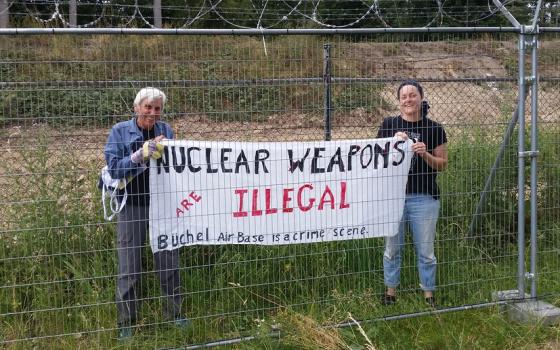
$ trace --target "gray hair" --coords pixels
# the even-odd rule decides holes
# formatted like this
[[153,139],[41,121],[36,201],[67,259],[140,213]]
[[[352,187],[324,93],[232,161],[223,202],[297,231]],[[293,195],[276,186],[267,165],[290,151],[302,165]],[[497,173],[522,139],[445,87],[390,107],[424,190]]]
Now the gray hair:
[[148,102],[152,102],[152,101],[161,99],[162,101],[162,108],[166,101],[166,96],[164,92],[156,88],[152,87],[145,87],[138,92],[134,100],[134,106],[139,106],[140,104],[144,99],[148,99]]

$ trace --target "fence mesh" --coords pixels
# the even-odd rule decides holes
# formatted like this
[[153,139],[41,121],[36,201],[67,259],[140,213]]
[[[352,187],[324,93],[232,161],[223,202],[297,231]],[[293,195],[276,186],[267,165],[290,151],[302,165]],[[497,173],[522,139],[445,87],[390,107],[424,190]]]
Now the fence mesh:
[[537,262],[538,269],[537,284],[538,294],[557,300],[559,294],[558,275],[559,269],[558,265],[560,256],[558,251],[560,214],[558,197],[560,188],[559,165],[557,160],[560,142],[558,136],[560,131],[559,112],[550,94],[559,87],[558,72],[558,63],[557,53],[559,49],[557,33],[547,33],[541,37],[538,60],[541,85],[539,90],[538,99],[539,116],[538,123],[538,143],[539,147],[537,189],[537,213],[538,217],[537,228],[538,237]]
[[[111,125],[131,118],[133,97],[141,87],[156,86],[168,94],[164,118],[171,125],[177,138],[190,140],[278,142],[323,140],[328,133],[335,140],[373,138],[384,116],[399,114],[395,89],[404,78],[417,78],[424,86],[432,118],[445,126],[448,135],[449,167],[437,177],[443,194],[436,238],[438,305],[442,308],[487,302],[493,291],[517,288],[517,167],[517,128],[509,139],[506,131],[517,106],[518,48],[516,35],[500,33],[472,34],[446,33],[424,34],[395,34],[330,36],[308,35],[267,37],[235,36],[69,35],[3,36],[0,46],[1,115],[0,134],[5,141],[0,169],[0,299],[1,343],[13,348],[97,345],[104,348],[116,344],[115,284],[117,261],[115,223],[104,221],[97,181],[104,162],[103,151]],[[144,249],[140,288],[142,304],[136,332],[144,347],[161,348],[182,346],[241,336],[265,334],[284,308],[313,314],[324,323],[344,322],[349,311],[355,318],[369,319],[428,310],[421,297],[413,245],[407,235],[398,305],[386,307],[378,303],[383,293],[383,239],[370,239],[288,246],[193,246],[180,249],[180,271],[184,292],[184,311],[194,323],[186,335],[165,322],[161,313],[163,303],[149,246]],[[558,114],[555,99],[558,88],[558,38],[553,34],[544,36],[540,53],[538,225],[538,290],[540,295],[558,297],[560,265],[558,252],[560,205]],[[475,225],[473,219],[486,181],[504,140],[509,141]]]

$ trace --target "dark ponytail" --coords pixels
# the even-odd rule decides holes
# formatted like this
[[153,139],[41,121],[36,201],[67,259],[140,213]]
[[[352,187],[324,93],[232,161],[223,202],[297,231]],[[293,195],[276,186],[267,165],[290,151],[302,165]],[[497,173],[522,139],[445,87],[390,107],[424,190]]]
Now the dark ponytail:
[[421,103],[421,117],[424,118],[428,115],[428,110],[430,109],[430,105],[429,105],[428,101],[424,100]]

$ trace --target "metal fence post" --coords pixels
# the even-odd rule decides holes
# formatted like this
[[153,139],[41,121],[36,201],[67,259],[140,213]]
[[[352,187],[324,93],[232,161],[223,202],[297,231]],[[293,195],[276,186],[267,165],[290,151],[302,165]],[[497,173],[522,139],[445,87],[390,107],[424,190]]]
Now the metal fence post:
[[518,109],[519,113],[518,118],[519,123],[518,136],[518,291],[520,300],[525,298],[525,231],[525,208],[524,204],[525,198],[524,154],[525,130],[525,97],[524,93],[525,89],[525,53],[526,49],[525,36],[525,27],[521,25],[519,37],[519,60],[518,64],[519,74],[519,92]]
[[332,126],[331,115],[332,111],[331,90],[331,83],[332,79],[331,72],[331,67],[330,54],[331,44],[323,44],[323,73],[324,95],[324,128],[325,132],[324,137],[326,141],[330,141],[332,136],[331,134]]
[[70,27],[74,28],[77,27],[77,1],[75,0],[70,0],[69,3],[69,19]]
[[7,0],[0,0],[0,28],[8,28],[9,26],[9,11],[10,5]]
[[154,0],[153,3],[153,11],[154,23],[154,27],[158,28],[162,28],[162,17],[161,0]]
[[537,142],[538,132],[537,128],[538,110],[538,31],[538,26],[533,26],[532,46],[531,65],[532,69],[531,76],[531,80],[532,84],[531,89],[531,150],[530,154],[531,158],[530,176],[531,190],[530,214],[531,222],[530,228],[531,232],[530,245],[531,243],[530,256],[530,272],[529,276],[531,280],[531,298],[537,297],[536,284],[536,270],[537,248],[537,166],[538,146]]

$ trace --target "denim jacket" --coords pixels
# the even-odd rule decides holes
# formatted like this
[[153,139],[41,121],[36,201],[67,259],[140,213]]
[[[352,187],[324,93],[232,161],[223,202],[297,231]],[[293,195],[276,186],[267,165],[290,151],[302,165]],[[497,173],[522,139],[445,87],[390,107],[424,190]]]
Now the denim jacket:
[[[131,176],[135,176],[147,169],[146,165],[142,163],[140,164],[133,163],[131,159],[132,147],[134,144],[143,140],[143,135],[136,122],[136,117],[130,120],[118,123],[112,127],[104,151],[104,153],[109,173],[113,179],[120,179],[127,178]],[[170,126],[166,122],[158,121],[155,125],[155,136],[163,135],[169,139],[173,139],[173,132]]]

